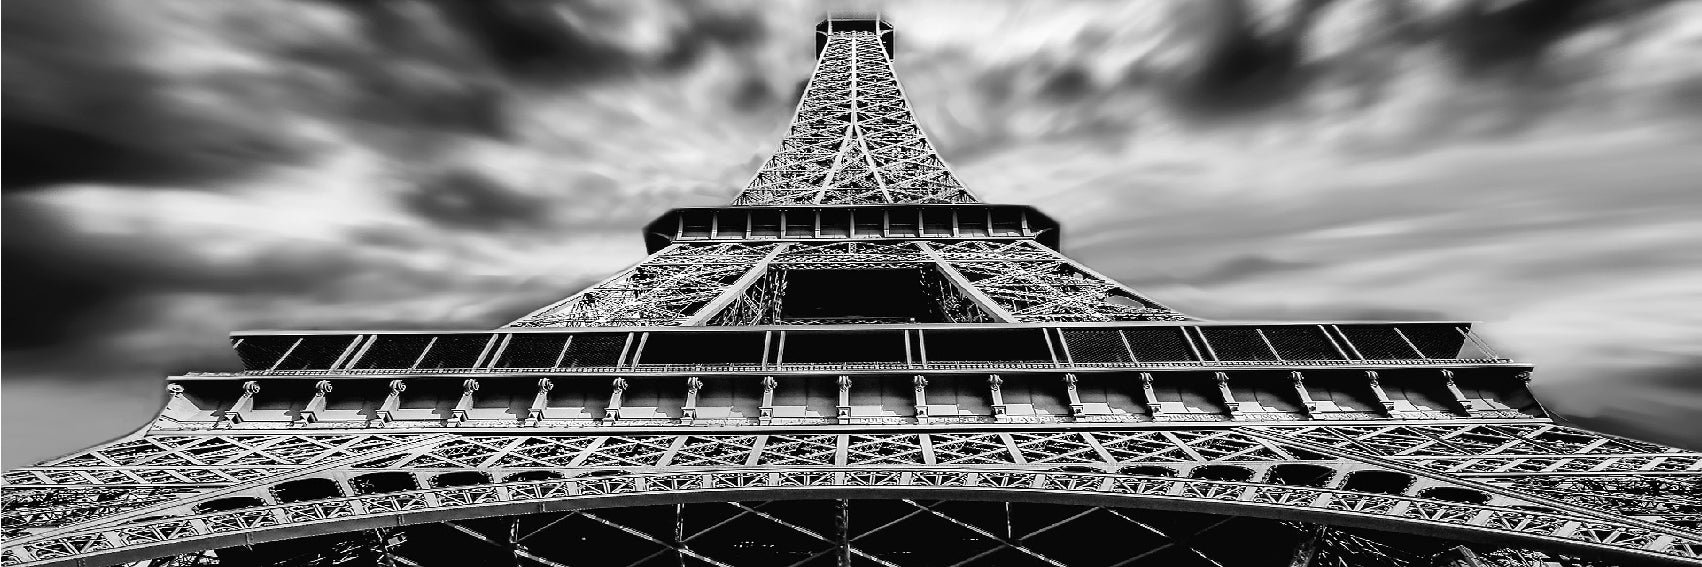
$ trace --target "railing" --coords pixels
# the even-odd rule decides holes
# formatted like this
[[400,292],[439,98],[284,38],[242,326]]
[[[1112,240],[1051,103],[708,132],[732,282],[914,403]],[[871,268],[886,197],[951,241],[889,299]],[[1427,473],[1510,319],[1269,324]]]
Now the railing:
[[1351,368],[1453,367],[1475,365],[1514,364],[1511,359],[1474,358],[1468,359],[1338,360],[1236,361],[1067,363],[1037,362],[936,362],[782,363],[764,365],[744,364],[641,364],[634,366],[613,366],[501,368],[497,367],[472,368],[292,370],[253,370],[234,372],[186,372],[185,377],[238,377],[275,376],[279,377],[433,375],[615,374],[722,373],[948,370],[1040,370],[1089,371],[1097,369],[1147,369],[1282,368],[1334,367]]
[[[1287,323],[1229,325],[1182,323],[849,325],[749,327],[645,327],[419,333],[406,332],[338,333],[234,333],[234,347],[248,370],[285,375],[297,371],[343,371],[362,374],[501,371],[527,372],[542,368],[552,371],[589,372],[628,368],[668,371],[690,367],[763,370],[807,363],[802,368],[1082,368],[1418,365],[1506,362],[1472,334],[1468,323],[1295,324]],[[703,362],[679,359],[690,356],[707,357]]]

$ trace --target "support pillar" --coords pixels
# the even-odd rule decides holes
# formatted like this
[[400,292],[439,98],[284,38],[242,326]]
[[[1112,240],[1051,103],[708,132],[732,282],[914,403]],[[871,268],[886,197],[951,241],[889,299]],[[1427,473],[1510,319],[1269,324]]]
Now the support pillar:
[[1234,399],[1233,394],[1228,385],[1229,378],[1226,372],[1215,372],[1214,377],[1220,397],[1232,416],[1240,414],[1240,404]]
[[1381,386],[1379,380],[1378,372],[1369,370],[1364,372],[1368,383],[1376,399],[1381,406],[1384,414],[1392,416],[1394,411],[1394,404]]
[[773,401],[774,393],[777,386],[777,380],[772,376],[764,376],[761,381],[763,389],[758,419],[760,425],[768,425],[772,423],[774,410]]
[[259,382],[250,380],[241,384],[242,393],[229,409],[224,410],[219,416],[220,421],[233,425],[242,423],[245,414],[253,410],[255,396],[260,390]]
[[1068,403],[1070,409],[1071,415],[1075,418],[1079,419],[1085,416],[1085,407],[1080,399],[1078,389],[1078,377],[1072,373],[1065,373],[1062,378],[1065,385]]
[[838,403],[836,407],[836,415],[838,423],[843,424],[847,424],[851,423],[850,407],[849,400],[849,390],[853,384],[850,376],[842,375],[837,378],[838,392]]
[[548,399],[549,393],[553,388],[553,382],[547,378],[540,378],[537,383],[538,390],[530,407],[528,413],[528,425],[537,427],[544,418],[544,414],[548,404]]
[[399,400],[400,396],[406,389],[406,385],[404,381],[400,379],[390,380],[388,385],[389,391],[385,399],[380,406],[375,412],[375,418],[381,424],[393,421],[393,412],[399,408]]
[[1153,383],[1154,378],[1150,372],[1142,372],[1138,374],[1141,384],[1143,401],[1147,408],[1150,416],[1156,419],[1163,414],[1160,403],[1157,398],[1154,390]]
[[1469,415],[1473,413],[1473,404],[1459,389],[1454,379],[1454,374],[1451,370],[1443,369],[1440,372],[1444,380],[1445,387],[1461,410]]
[[839,567],[848,567],[852,566],[850,538],[850,514],[848,500],[840,499],[836,501],[835,529],[836,533],[835,550],[836,562]]
[[627,381],[622,377],[615,377],[612,382],[612,391],[606,414],[604,421],[611,425],[618,421],[622,400],[622,395],[629,385]]
[[194,413],[196,410],[195,406],[184,395],[185,389],[181,384],[173,383],[169,383],[166,387],[168,394],[168,400],[164,411],[161,415],[170,416],[182,416]]
[[1302,408],[1309,417],[1316,413],[1317,409],[1317,404],[1311,397],[1304,383],[1304,378],[1301,372],[1292,370],[1289,374],[1293,387],[1302,403]]
[[1430,562],[1430,567],[1493,567],[1493,563],[1483,560],[1471,549],[1461,545],[1446,550],[1433,557]]
[[458,425],[466,420],[468,412],[472,407],[475,392],[479,389],[479,384],[477,380],[469,378],[463,382],[463,391],[456,405],[452,410],[451,417],[451,425]]
[[689,564],[687,559],[684,514],[685,504],[675,504],[675,518],[673,534],[673,546],[676,553],[676,557],[679,567],[687,567]]
[[1327,528],[1319,524],[1307,524],[1302,530],[1302,538],[1297,544],[1290,561],[1287,567],[1310,567],[1323,541]]
[[993,374],[988,376],[988,382],[991,400],[991,407],[994,419],[998,422],[1008,421],[1007,408],[1003,400],[1001,387],[1003,382],[1001,377],[997,374]]
[[924,424],[929,423],[929,411],[926,399],[925,389],[928,384],[927,379],[921,375],[915,375],[913,380],[915,403],[915,416],[918,423]]
[[682,409],[682,416],[681,421],[682,425],[690,425],[694,422],[697,403],[698,394],[703,385],[702,381],[697,376],[687,377],[687,394],[685,403]]
[[324,411],[328,401],[327,396],[333,389],[332,383],[328,379],[315,382],[313,395],[305,408],[298,412],[295,424],[304,425],[317,422],[319,413]]

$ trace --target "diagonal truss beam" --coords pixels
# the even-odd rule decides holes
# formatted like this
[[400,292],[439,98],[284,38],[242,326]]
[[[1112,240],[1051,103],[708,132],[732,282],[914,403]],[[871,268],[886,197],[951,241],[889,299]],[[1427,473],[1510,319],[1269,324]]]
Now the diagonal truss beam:
[[704,324],[742,296],[761,278],[768,273],[770,264],[790,247],[791,243],[782,243],[775,246],[735,282],[725,288],[716,298],[697,310],[698,311],[680,323],[685,326],[700,326]]
[[989,297],[981,290],[975,286],[931,245],[923,241],[915,244],[932,260],[939,271],[944,274],[956,289],[971,301],[987,315],[1002,323],[1016,322],[1020,320]]

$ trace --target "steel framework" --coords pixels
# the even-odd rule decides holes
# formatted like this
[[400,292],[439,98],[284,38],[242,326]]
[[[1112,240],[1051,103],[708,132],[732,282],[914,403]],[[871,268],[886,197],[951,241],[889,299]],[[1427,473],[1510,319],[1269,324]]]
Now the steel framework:
[[168,380],[169,400],[154,423],[121,440],[5,474],[1,565],[434,565],[450,559],[520,565],[886,565],[1513,566],[1702,563],[1702,454],[1554,423],[1528,391],[1531,366],[1500,357],[1462,322],[1230,323],[1194,321],[1058,253],[1057,223],[1032,208],[982,204],[957,181],[918,127],[892,70],[893,30],[878,19],[830,19],[817,27],[818,64],[782,145],[729,207],[673,210],[645,229],[652,255],[632,268],[491,332],[238,332],[232,340],[245,372],[185,374]]

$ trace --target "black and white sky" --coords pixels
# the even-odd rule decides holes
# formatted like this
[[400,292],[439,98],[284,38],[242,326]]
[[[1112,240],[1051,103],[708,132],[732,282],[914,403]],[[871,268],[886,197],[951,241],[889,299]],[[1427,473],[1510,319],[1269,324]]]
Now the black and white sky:
[[225,333],[242,328],[493,328],[642,258],[641,225],[669,207],[726,203],[776,145],[812,65],[812,24],[830,10],[879,11],[898,28],[896,67],[924,128],[964,182],[988,201],[1034,204],[1064,222],[1065,252],[1181,311],[1213,319],[1468,319],[1511,356],[1537,363],[1535,388],[1550,409],[1595,429],[1702,447],[1702,256],[1702,1],[1192,0],[873,3],[578,1],[7,0],[4,7],[4,464],[9,469],[130,432],[153,417],[168,373],[235,368]]

